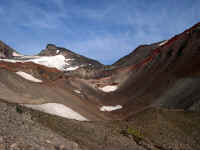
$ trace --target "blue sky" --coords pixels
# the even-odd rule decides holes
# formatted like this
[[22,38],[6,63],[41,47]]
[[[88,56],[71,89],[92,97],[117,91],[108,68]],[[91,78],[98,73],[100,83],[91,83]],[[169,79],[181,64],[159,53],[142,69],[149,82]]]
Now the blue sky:
[[52,43],[72,50],[83,55],[96,59],[105,64],[111,64],[121,57],[128,54],[141,44],[148,44],[167,39],[193,25],[200,21],[200,0],[0,0],[0,39],[18,51],[24,54],[35,54],[46,47],[46,43]]

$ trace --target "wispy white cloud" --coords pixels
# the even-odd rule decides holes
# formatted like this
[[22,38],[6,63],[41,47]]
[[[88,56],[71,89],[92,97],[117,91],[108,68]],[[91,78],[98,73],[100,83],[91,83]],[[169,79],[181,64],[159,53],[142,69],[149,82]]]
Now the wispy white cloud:
[[[4,9],[4,14],[2,15],[7,16],[1,19],[1,22],[4,22],[15,25],[25,26],[33,28],[56,28],[60,26],[58,25],[63,25],[61,19],[64,15],[63,12],[55,12],[57,11],[52,12],[44,9],[44,8],[33,5],[27,1],[21,0],[23,1],[19,1],[16,3],[8,3],[7,9]],[[4,8],[0,8],[1,11]]]
[[63,0],[48,0],[44,1],[34,0],[21,0],[16,2],[15,0],[2,0],[0,7],[0,24],[1,40],[3,40],[18,50],[25,53],[34,53],[38,52],[45,47],[46,44],[50,42],[66,47],[87,56],[100,60],[104,63],[112,63],[124,55],[128,54],[130,52],[140,44],[148,44],[166,39],[170,37],[197,22],[200,16],[200,11],[198,7],[200,5],[200,1],[194,0],[192,3],[186,0],[183,0],[181,3],[176,0],[160,1],[156,0],[151,2],[144,0],[137,1],[135,0],[120,0],[110,1],[104,0],[96,2],[91,0],[79,1],[71,0],[67,1]]
[[[70,42],[70,45],[67,41],[63,46],[68,47],[72,49],[74,49],[79,53],[98,60],[106,64],[110,64],[112,63],[124,55],[130,53],[135,47],[139,42],[140,39],[143,39],[143,35],[145,36],[145,34],[139,36],[140,32],[138,35],[138,39],[137,39],[127,32],[128,33],[120,33],[122,34],[116,36],[111,34],[107,34],[100,36],[94,36],[90,39],[82,41],[74,41]],[[146,44],[144,43],[139,43],[142,44]]]

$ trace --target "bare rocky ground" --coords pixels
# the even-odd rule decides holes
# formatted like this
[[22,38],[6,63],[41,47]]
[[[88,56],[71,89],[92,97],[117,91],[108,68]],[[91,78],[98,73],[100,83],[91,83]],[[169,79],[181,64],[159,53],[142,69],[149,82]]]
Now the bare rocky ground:
[[[122,149],[139,149],[143,150],[143,148],[139,146],[133,141],[127,137],[123,136],[118,133],[112,135],[112,129],[109,124],[89,122],[82,122],[71,120],[69,120],[55,116],[51,116],[46,114],[35,111],[30,110],[17,105],[0,102],[0,149],[3,150],[76,150],[107,149],[111,150]],[[108,125],[108,127],[105,126]]]
[[71,141],[66,139],[60,135],[53,132],[49,129],[46,127],[42,126],[38,123],[34,121],[29,111],[22,111],[19,107],[19,106],[13,104],[9,104],[1,102],[0,105],[0,150],[48,150],[69,149],[78,150],[80,149],[77,143]]
[[188,113],[179,111],[175,112],[161,109],[149,109],[135,116],[132,116],[133,120],[123,121],[116,121],[82,122],[66,119],[27,109],[15,104],[11,104],[1,101],[0,104],[0,149],[3,150],[103,150],[101,149],[108,150],[195,150],[200,149],[200,136],[199,138],[200,130],[200,117],[199,113],[189,112]]

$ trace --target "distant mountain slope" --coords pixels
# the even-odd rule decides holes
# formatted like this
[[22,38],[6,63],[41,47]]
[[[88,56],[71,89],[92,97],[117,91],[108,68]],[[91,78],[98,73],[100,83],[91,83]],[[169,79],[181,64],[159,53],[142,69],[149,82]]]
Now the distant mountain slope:
[[81,65],[83,67],[88,66],[92,66],[96,68],[102,67],[102,64],[95,60],[93,60],[84,56],[82,56],[71,51],[65,48],[60,47],[56,47],[58,46],[52,44],[48,44],[46,48],[46,49],[43,50],[37,55],[42,56],[51,56],[60,55],[58,54],[65,56],[66,59],[72,59],[69,61],[70,65],[75,66],[79,66]]
[[117,66],[127,66],[139,63],[143,58],[148,56],[155,48],[159,47],[159,46],[158,42],[157,44],[146,45],[142,45],[138,47],[132,52],[126,56],[121,58],[116,62],[112,65]]
[[[159,45],[154,49],[148,49],[148,46],[141,51],[149,51],[145,53],[140,53],[140,49],[123,58],[118,62],[114,65],[118,64],[119,68],[117,72],[119,77],[117,78],[126,78],[120,84],[121,87],[116,95],[119,96],[123,96],[124,103],[127,110],[123,109],[122,111],[131,112],[128,110],[134,110],[138,111],[140,107],[142,109],[148,106],[159,106],[171,108],[176,109],[183,109],[187,110],[193,105],[199,105],[200,95],[200,86],[199,82],[200,76],[199,72],[200,58],[200,24],[198,24],[178,35],[170,39],[163,44]],[[136,64],[133,60],[137,55],[140,56],[140,60]],[[125,62],[120,64],[119,62]]]
[[57,103],[62,104],[89,120],[115,120],[126,119],[130,117],[134,114],[144,110],[150,107],[162,107],[174,109],[200,111],[200,72],[199,68],[200,64],[200,22],[191,28],[178,35],[175,36],[168,40],[148,45],[139,46],[136,50],[129,54],[110,66],[106,66],[96,61],[75,53],[67,49],[56,46],[52,44],[48,44],[46,48],[37,55],[33,56],[16,55],[16,51],[3,44],[3,49],[9,54],[2,56],[0,60],[0,98],[10,102],[25,104],[32,104]]

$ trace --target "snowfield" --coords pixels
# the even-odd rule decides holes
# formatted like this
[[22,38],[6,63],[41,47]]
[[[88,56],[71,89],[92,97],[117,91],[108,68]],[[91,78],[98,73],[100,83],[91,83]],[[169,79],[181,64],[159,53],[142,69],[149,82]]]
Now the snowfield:
[[112,111],[120,109],[122,109],[122,106],[121,105],[117,105],[115,106],[102,106],[100,109],[100,111]]
[[78,113],[74,111],[70,108],[65,106],[66,105],[55,103],[48,103],[44,104],[37,105],[29,104],[23,104],[23,106],[34,109],[35,110],[37,110],[47,113],[54,115],[60,116],[65,118],[78,120],[81,121],[89,121],[88,119]]
[[19,72],[16,72],[16,74],[22,77],[27,80],[34,82],[40,83],[43,81],[41,80],[40,80],[27,73],[21,71],[17,71]]
[[57,68],[58,70],[65,71],[73,71],[79,68],[79,66],[73,66],[75,67],[69,66],[71,65],[67,62],[73,60],[74,59],[64,59],[66,58],[62,55],[56,55],[54,56],[26,56],[28,57],[24,56],[21,56],[21,58],[26,58],[30,60],[23,60],[7,59],[0,59],[0,61],[2,61],[14,63],[21,62],[21,63],[30,62],[34,62],[32,63],[38,64],[51,68]]
[[57,68],[58,70],[65,71],[71,71],[75,70],[79,68],[79,66],[72,67],[68,62],[69,61],[74,60],[72,59],[64,59],[66,58],[62,55],[57,55],[53,56],[44,56],[39,58],[33,59],[26,61],[27,62],[33,62],[37,64],[43,65],[47,67],[53,68]]
[[59,70],[63,70],[63,68],[66,64],[68,65],[67,61],[66,63],[65,61],[65,57],[62,55],[58,55],[54,56],[46,56],[34,59],[27,60],[26,62],[33,62],[37,64],[43,65],[50,68],[57,68]]
[[98,88],[104,92],[112,92],[116,90],[117,90],[118,86],[114,85],[107,85],[109,86],[105,86],[101,88]]

